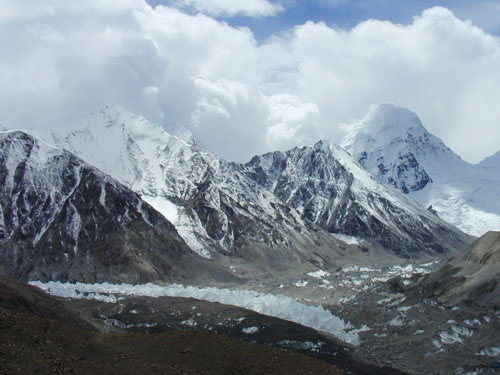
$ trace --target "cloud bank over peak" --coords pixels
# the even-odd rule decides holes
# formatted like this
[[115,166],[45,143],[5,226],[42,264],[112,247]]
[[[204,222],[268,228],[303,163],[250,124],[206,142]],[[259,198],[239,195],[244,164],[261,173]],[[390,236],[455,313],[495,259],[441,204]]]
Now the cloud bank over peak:
[[[425,126],[466,159],[475,162],[500,150],[500,109],[497,100],[500,95],[500,41],[467,21],[460,20],[449,10],[439,7],[427,9],[406,26],[385,21],[367,20],[348,30],[331,27],[324,23],[306,22],[259,44],[249,28],[235,28],[210,16],[208,9],[194,15],[174,6],[151,6],[143,0],[112,2],[102,0],[80,1],[49,0],[42,3],[34,0],[0,0],[0,39],[3,49],[0,65],[0,122],[10,127],[36,128],[63,126],[114,101],[167,127],[181,125],[187,127],[209,149],[230,160],[246,161],[254,154],[316,142],[320,137],[340,141],[346,131],[340,125],[364,117],[372,104],[389,103],[409,108],[420,116]],[[223,2],[215,1],[202,4],[257,4],[270,2]]]

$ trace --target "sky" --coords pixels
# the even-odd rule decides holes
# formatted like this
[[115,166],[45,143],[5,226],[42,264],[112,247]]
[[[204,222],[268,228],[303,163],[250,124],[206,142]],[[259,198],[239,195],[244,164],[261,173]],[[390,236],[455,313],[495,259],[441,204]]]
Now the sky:
[[450,0],[446,1],[406,0],[125,0],[118,1],[99,0],[0,0],[0,124],[10,128],[50,128],[64,126],[116,102],[169,129],[182,125],[188,128],[206,148],[231,161],[246,161],[256,154],[315,143],[320,138],[340,142],[350,124],[364,117],[373,105],[388,103],[407,108],[418,114],[425,126],[468,162],[477,162],[500,150],[500,2],[488,0]]

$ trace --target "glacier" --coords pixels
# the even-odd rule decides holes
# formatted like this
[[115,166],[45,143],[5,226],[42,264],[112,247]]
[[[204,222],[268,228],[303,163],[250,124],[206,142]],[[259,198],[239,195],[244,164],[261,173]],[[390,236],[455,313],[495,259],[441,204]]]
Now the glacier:
[[254,291],[221,289],[213,287],[202,288],[175,284],[164,286],[157,285],[150,283],[140,285],[122,284],[111,284],[107,283],[95,284],[48,282],[31,281],[30,284],[36,286],[52,295],[60,297],[94,299],[109,302],[115,302],[124,296],[141,296],[158,297],[163,296],[192,298],[242,307],[266,315],[288,320],[321,331],[327,332],[352,345],[360,345],[359,336],[353,331],[354,327],[321,306],[312,306],[301,303],[292,298],[283,296],[259,293]]

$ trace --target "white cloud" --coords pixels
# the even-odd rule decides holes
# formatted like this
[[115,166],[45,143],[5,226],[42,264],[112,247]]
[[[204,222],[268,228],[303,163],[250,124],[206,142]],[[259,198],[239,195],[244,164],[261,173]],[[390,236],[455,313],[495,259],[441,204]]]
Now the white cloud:
[[265,95],[259,90],[243,83],[222,79],[214,81],[199,78],[195,78],[194,92],[197,98],[196,107],[192,113],[191,122],[195,132],[200,138],[206,147],[215,151],[223,150],[224,157],[233,160],[247,161],[254,155],[272,150],[286,150],[295,146],[309,144],[319,139],[320,135],[317,125],[320,117],[318,108],[312,103],[302,103],[298,96],[287,94]]
[[302,103],[297,96],[288,94],[272,95],[268,100],[270,115],[266,122],[267,127],[266,140],[267,150],[286,150],[296,146],[301,146],[310,144],[321,137],[321,131],[318,127],[320,116],[320,112],[317,106],[313,103]]
[[0,0],[0,23],[8,21],[22,21],[38,19],[44,17],[48,17],[63,13],[82,15],[88,12],[97,12],[101,14],[116,14],[119,12],[127,12],[134,8],[143,7],[142,3],[135,0],[123,0],[117,1],[101,0],[69,1],[63,5],[60,0],[26,0],[20,1],[4,0]]
[[[276,47],[266,47],[276,51],[283,50],[283,44],[290,48],[275,56],[275,60],[289,62],[290,66],[297,66],[296,71],[287,77],[296,93],[305,101],[315,103],[321,111],[320,127],[332,138],[338,139],[343,135],[337,124],[350,121],[349,118],[362,117],[372,103],[391,103],[412,109],[419,114],[428,128],[447,142],[451,147],[468,160],[476,161],[500,149],[500,108],[493,103],[500,93],[500,89],[495,88],[500,82],[500,44],[498,39],[491,36],[467,22],[460,21],[448,10],[437,7],[427,10],[411,24],[406,26],[372,20],[360,24],[349,31],[334,29],[322,23],[310,23],[297,27],[287,38],[275,41]],[[484,136],[475,137],[472,128]]]
[[175,5],[182,8],[191,8],[197,11],[216,16],[227,16],[232,17],[240,15],[250,17],[263,17],[274,16],[283,11],[284,9],[281,5],[273,3],[267,0],[247,0],[243,1],[227,0],[178,0]]
[[152,8],[142,0],[111,2],[103,0],[81,1],[48,0],[42,3],[34,0],[0,0],[0,44],[3,48],[0,63],[0,123],[12,127],[48,127],[64,124],[116,101],[164,125],[183,123],[210,149],[231,160],[245,160],[254,154],[314,142],[320,137],[328,137],[338,141],[344,133],[338,125],[362,117],[373,103],[389,103],[410,108],[420,115],[427,127],[467,159],[476,161],[500,149],[500,108],[497,102],[500,95],[500,41],[469,23],[458,20],[448,9],[430,8],[407,26],[372,20],[360,24],[348,31],[332,28],[322,23],[307,23],[294,28],[284,35],[275,36],[266,44],[258,44],[249,29],[232,27],[203,14],[188,15],[173,7],[160,6]]

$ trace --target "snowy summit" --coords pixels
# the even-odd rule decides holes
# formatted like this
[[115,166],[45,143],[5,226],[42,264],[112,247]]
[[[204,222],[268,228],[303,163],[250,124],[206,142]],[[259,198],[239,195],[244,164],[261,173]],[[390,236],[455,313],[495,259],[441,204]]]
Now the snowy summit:
[[345,138],[341,145],[349,152],[369,171],[380,181],[392,186],[415,199],[426,207],[430,206],[443,218],[468,233],[474,235],[481,235],[487,231],[500,229],[500,174],[491,172],[500,166],[500,159],[498,154],[476,165],[465,162],[439,139],[427,131],[416,114],[407,109],[385,104],[373,108],[367,116],[357,123],[352,124],[349,134]]

